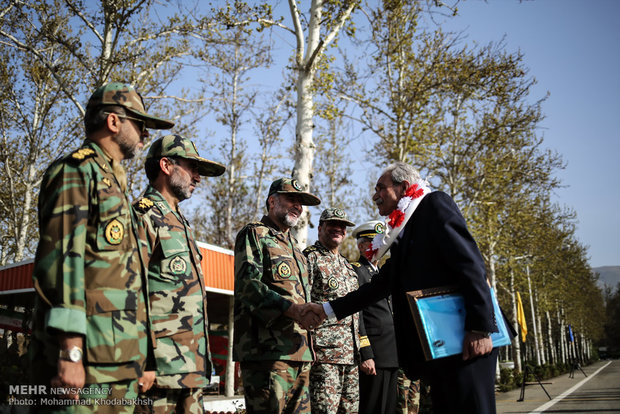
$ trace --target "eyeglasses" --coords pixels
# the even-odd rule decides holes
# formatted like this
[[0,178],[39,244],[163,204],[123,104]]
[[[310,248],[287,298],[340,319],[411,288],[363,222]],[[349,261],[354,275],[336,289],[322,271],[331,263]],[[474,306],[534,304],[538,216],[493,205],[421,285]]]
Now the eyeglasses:
[[142,119],[137,118],[119,114],[112,112],[103,112],[106,114],[114,114],[118,116],[119,118],[124,119],[128,119],[134,121],[138,127],[138,128],[142,134],[146,131],[146,124],[144,120]]

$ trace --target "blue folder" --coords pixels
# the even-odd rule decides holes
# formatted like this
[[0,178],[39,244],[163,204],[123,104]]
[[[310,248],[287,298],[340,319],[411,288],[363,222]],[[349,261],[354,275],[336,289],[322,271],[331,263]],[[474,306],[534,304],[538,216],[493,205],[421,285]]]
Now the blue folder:
[[[450,287],[407,292],[412,314],[424,349],[424,353],[427,360],[441,358],[462,353],[462,346],[465,333],[465,308],[463,296]],[[491,337],[494,347],[506,346],[511,344],[511,338],[494,292],[491,288],[491,294],[496,322],[499,332],[492,333]]]

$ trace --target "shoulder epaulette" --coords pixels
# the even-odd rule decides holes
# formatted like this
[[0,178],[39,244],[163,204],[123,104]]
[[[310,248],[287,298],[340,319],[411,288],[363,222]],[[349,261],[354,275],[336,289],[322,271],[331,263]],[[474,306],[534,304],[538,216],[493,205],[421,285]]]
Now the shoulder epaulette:
[[351,266],[352,265],[356,267],[361,267],[361,263],[360,263],[356,261],[355,262],[351,262]]
[[84,148],[80,148],[72,153],[67,157],[67,159],[75,162],[80,163],[86,159],[95,157],[96,155],[96,151],[91,148],[83,147]]
[[143,197],[138,201],[134,204],[135,208],[142,212],[146,212],[151,208],[152,208],[154,204],[152,200],[148,199],[150,198]]
[[316,245],[311,245],[307,247],[303,250],[304,255],[312,252],[317,251],[317,249]]

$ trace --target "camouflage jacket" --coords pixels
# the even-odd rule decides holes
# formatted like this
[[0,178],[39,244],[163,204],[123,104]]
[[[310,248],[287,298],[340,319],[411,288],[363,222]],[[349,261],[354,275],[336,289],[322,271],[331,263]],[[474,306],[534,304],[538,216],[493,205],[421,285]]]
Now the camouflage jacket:
[[54,334],[59,331],[83,334],[85,339],[84,362],[86,373],[86,383],[104,383],[139,377],[143,371],[150,342],[147,338],[147,308],[143,289],[145,274],[144,231],[125,193],[121,189],[108,159],[99,146],[87,139],[81,148],[51,164],[43,177],[39,199],[39,218],[40,240],[36,253],[33,277],[36,292],[32,342],[30,352],[36,377],[46,380],[55,375],[59,348]]
[[233,353],[236,361],[278,360],[313,361],[312,350],[309,333],[291,319],[283,315],[292,303],[303,304],[310,300],[306,260],[288,232],[283,234],[266,215],[260,222],[247,224],[237,235],[235,246],[235,263],[234,346]]
[[201,388],[207,385],[207,379],[211,373],[211,364],[208,343],[208,328],[204,282],[201,266],[201,255],[193,237],[189,223],[180,212],[174,212],[161,194],[153,186],[148,186],[143,197],[133,205],[144,220],[151,253],[148,271],[148,282],[152,327],[156,340],[155,354],[157,365],[157,383],[158,387],[181,388]]
[[[307,247],[304,251],[308,261],[311,290],[311,302],[323,303],[345,295],[358,288],[357,276],[351,264],[341,255],[332,253],[317,241],[314,245]],[[334,322],[324,321],[312,334],[315,346],[316,358],[318,362],[341,364],[356,364],[359,348],[358,326],[359,320],[358,313]]]

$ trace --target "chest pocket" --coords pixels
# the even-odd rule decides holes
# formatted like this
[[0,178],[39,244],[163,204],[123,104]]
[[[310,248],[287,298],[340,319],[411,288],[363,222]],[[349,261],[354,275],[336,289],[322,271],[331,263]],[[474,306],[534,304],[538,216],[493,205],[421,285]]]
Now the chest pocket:
[[110,180],[106,178],[107,179],[98,181],[96,186],[97,200],[98,218],[96,237],[96,243],[97,247],[100,251],[113,250],[125,250],[129,242],[129,233],[132,229],[128,202],[125,197],[116,186],[106,184]]

